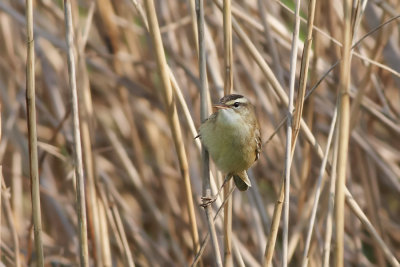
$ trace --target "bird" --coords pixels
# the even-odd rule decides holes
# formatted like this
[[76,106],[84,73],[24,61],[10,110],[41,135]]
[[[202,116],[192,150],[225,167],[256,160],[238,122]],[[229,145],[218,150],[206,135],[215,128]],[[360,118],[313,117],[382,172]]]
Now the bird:
[[245,191],[251,187],[250,179],[248,178],[247,171],[259,157],[261,149],[261,135],[259,126],[254,107],[248,99],[242,95],[236,94],[230,94],[221,98],[218,104],[213,106],[216,111],[205,120],[201,125],[199,129],[199,135],[201,142],[209,153],[215,164],[220,171],[226,175],[224,183],[232,177],[237,188],[241,191]]

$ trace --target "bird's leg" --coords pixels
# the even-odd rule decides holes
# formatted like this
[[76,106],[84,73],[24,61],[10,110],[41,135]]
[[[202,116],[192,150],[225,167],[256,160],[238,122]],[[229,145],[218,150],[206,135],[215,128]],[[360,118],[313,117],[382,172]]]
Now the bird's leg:
[[224,187],[227,182],[229,181],[232,176],[231,174],[227,174],[225,177],[224,181],[222,185],[219,189],[216,195],[215,195],[211,197],[201,197],[202,203],[199,205],[204,208],[210,205],[216,201],[221,191]]

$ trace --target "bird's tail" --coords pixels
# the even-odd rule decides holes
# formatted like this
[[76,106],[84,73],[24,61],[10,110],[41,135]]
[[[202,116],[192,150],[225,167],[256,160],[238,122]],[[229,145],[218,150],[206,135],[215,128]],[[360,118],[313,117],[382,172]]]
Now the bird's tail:
[[243,172],[235,174],[233,176],[234,181],[236,186],[240,191],[244,191],[248,190],[249,187],[251,187],[251,183],[249,179],[246,171],[243,171]]

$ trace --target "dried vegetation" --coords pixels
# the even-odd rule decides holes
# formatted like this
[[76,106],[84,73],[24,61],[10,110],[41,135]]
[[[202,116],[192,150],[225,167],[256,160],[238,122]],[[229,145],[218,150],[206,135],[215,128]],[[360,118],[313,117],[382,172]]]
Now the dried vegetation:
[[[6,266],[30,266],[40,262],[42,244],[45,266],[74,266],[78,264],[96,266],[189,266],[197,253],[200,264],[211,267],[217,261],[209,241],[200,248],[210,228],[201,204],[203,171],[200,142],[195,137],[200,121],[200,87],[209,88],[209,102],[216,102],[224,93],[225,72],[224,34],[232,33],[233,91],[247,96],[256,106],[264,143],[261,157],[249,173],[254,186],[244,194],[234,190],[232,199],[232,231],[229,235],[234,266],[262,266],[270,256],[275,267],[287,262],[292,266],[333,266],[337,256],[348,266],[399,266],[400,250],[400,21],[398,0],[376,1],[349,1],[355,4],[347,14],[341,1],[316,1],[311,50],[303,56],[310,11],[308,1],[302,1],[300,8],[300,26],[294,84],[293,147],[287,151],[285,146],[291,67],[292,35],[295,19],[293,1],[232,0],[232,29],[223,28],[222,1],[204,1],[204,45],[206,56],[207,84],[199,78],[199,59],[198,28],[194,0],[154,1],[156,13],[152,13],[151,0],[121,0],[71,1],[73,40],[67,43],[63,1],[33,0],[33,21],[34,43],[34,86],[36,98],[37,159],[40,181],[41,208],[32,213],[30,170],[29,146],[35,145],[29,136],[27,111],[32,112],[25,102],[26,81],[27,45],[27,24],[24,0],[0,0],[0,57],[1,141],[0,145],[1,211],[1,262]],[[289,204],[287,212],[288,226],[277,216],[277,245],[269,244],[272,254],[265,253],[274,212],[279,211],[286,154],[291,158]],[[349,72],[339,64],[345,30],[352,40],[351,56],[346,56]],[[216,239],[222,252],[224,246],[223,211],[215,220]],[[224,180],[211,162],[211,187],[215,193]],[[41,218],[42,236],[35,246],[32,216]],[[346,75],[350,77],[348,111],[338,101],[346,90]],[[208,214],[215,215],[222,202],[223,195],[211,207]],[[340,207],[341,195],[345,200],[344,210],[334,211],[335,206]],[[334,197],[337,172],[340,194]],[[334,228],[344,222],[344,236]],[[77,115],[73,90],[75,86],[79,110]],[[308,71],[300,71],[301,62],[309,65]],[[157,22],[162,38],[157,40]],[[351,20],[345,28],[343,17]],[[76,152],[80,142],[82,153]]]

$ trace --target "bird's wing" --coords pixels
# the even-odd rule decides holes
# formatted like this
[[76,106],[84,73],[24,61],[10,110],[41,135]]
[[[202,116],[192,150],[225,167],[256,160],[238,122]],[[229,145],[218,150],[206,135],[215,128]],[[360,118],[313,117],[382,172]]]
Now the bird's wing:
[[[212,121],[216,119],[218,112],[216,112],[212,114],[202,122],[202,125],[210,121]],[[198,135],[193,139],[200,138],[201,138],[201,134],[199,132]]]
[[256,148],[255,153],[256,151],[256,156],[255,161],[257,161],[259,157],[261,150],[262,143],[261,140],[261,134],[259,128],[257,127],[255,134]]

